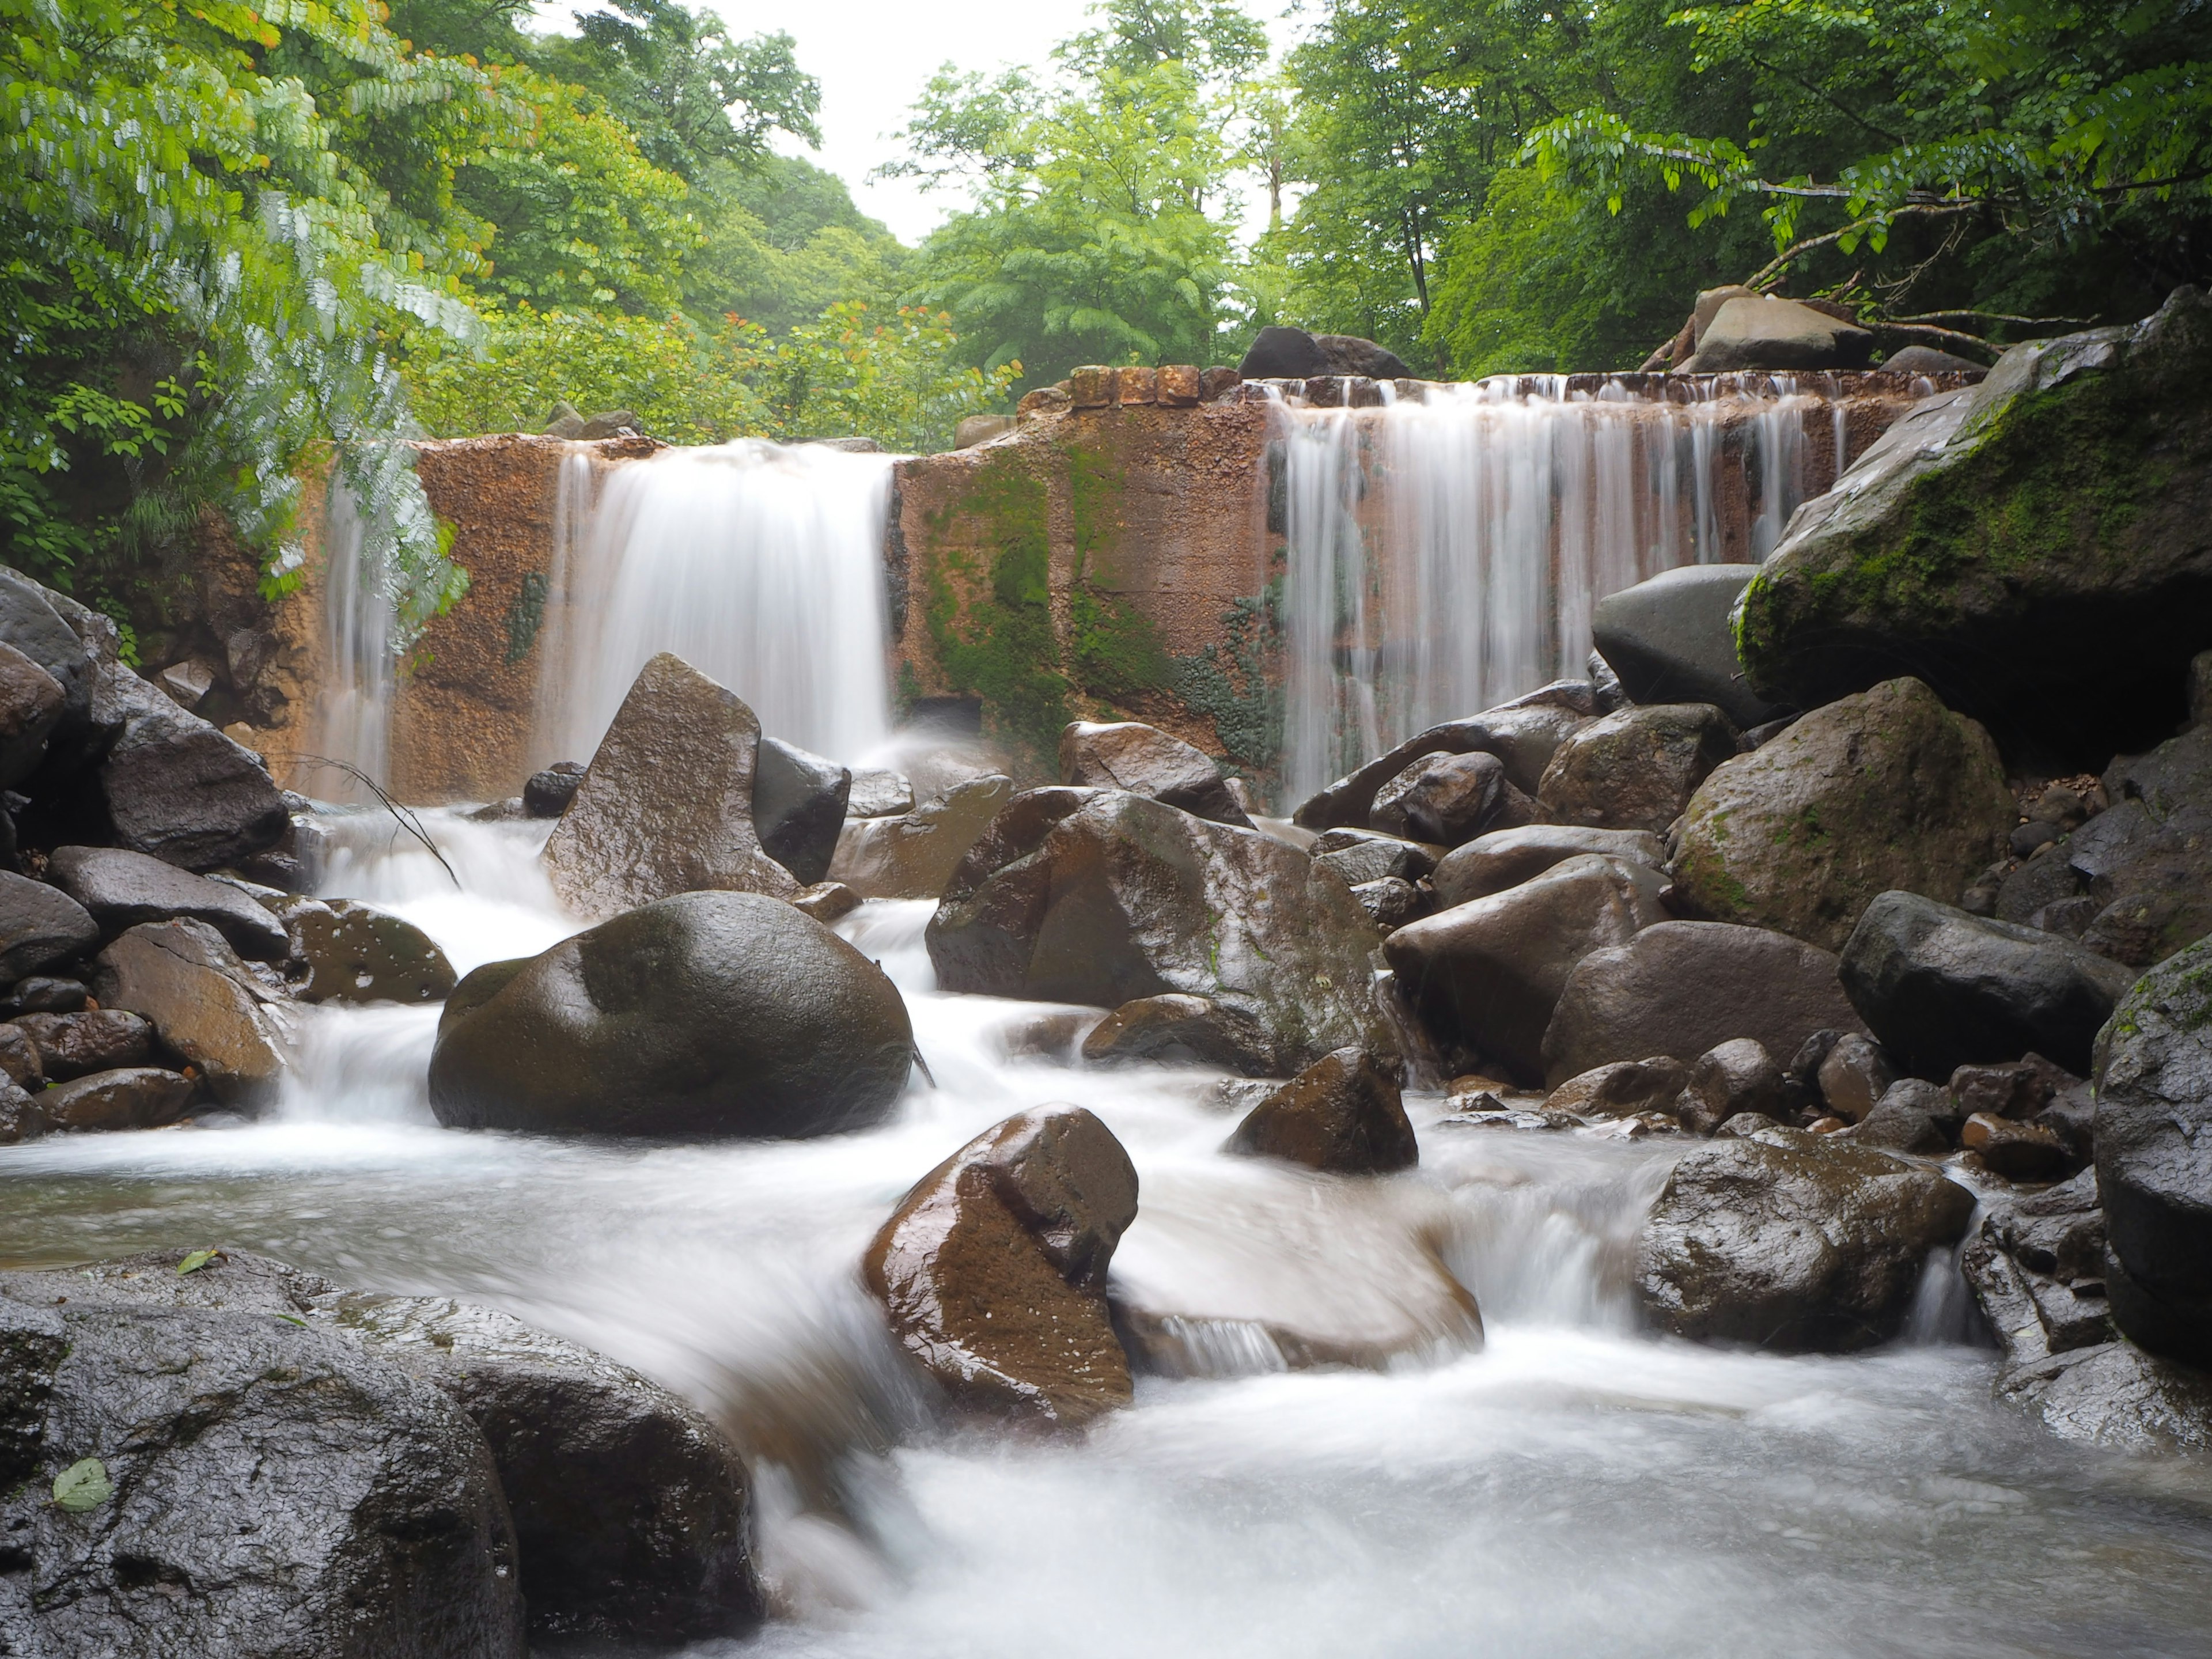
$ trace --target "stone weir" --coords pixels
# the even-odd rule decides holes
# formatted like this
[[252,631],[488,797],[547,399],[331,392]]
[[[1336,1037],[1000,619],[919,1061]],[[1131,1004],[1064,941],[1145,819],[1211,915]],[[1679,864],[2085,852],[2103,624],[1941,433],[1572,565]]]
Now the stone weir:
[[[1282,769],[1286,665],[1285,580],[1291,562],[1300,427],[1329,420],[1355,422],[1357,477],[1340,483],[1357,532],[1388,568],[1393,481],[1408,464],[1378,440],[1409,411],[1458,398],[1500,408],[1528,402],[1653,419],[1698,412],[1700,486],[1681,491],[1686,528],[1662,562],[1748,558],[1759,516],[1778,498],[1771,453],[1778,409],[1791,430],[1792,502],[1820,492],[1917,398],[1949,386],[1902,374],[1507,377],[1470,388],[1355,379],[1243,384],[1230,370],[1081,370],[1061,394],[1037,397],[1013,428],[975,447],[896,461],[884,538],[891,687],[899,709],[954,709],[979,721],[1023,771],[1048,774],[1060,727],[1070,719],[1139,719],[1173,732],[1272,788]],[[641,437],[579,443],[526,434],[420,443],[419,474],[471,583],[466,597],[427,629],[383,691],[380,781],[399,798],[420,803],[501,798],[545,761],[543,703],[564,668],[544,659],[563,635],[562,558],[615,470],[646,462],[666,447]],[[292,670],[306,684],[332,685],[348,645],[325,617],[331,555],[312,549],[306,587],[283,606]],[[268,725],[233,728],[307,793],[331,795],[331,776],[295,757],[343,751],[325,696],[319,718],[297,700]],[[1360,662],[1389,657],[1387,615],[1333,622],[1329,647],[1356,678]],[[1557,501],[1574,493],[1571,469],[1543,485]],[[1539,556],[1557,563],[1559,532],[1552,530]]]

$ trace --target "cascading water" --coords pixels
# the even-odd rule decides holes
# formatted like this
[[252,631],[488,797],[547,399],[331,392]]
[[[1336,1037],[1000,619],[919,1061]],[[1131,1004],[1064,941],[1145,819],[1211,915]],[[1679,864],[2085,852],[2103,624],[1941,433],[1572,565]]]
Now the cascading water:
[[541,689],[533,756],[537,763],[588,758],[644,662],[670,650],[746,699],[770,735],[848,761],[878,749],[889,738],[890,702],[884,649],[887,629],[883,548],[894,457],[745,440],[715,447],[673,449],[595,477],[586,451],[572,453],[561,474],[558,547],[547,597]]
[[368,553],[369,544],[354,495],[333,477],[328,489],[325,516],[324,675],[313,714],[309,758],[300,764],[294,785],[318,799],[347,805],[372,801],[374,793],[355,773],[381,785],[388,775],[389,726],[395,666],[391,648],[396,618],[383,568]]
[[1620,380],[1572,391],[1565,377],[1506,377],[1471,385],[1429,386],[1422,397],[1364,410],[1279,407],[1287,533],[1285,586],[1285,784],[1289,800],[1300,799],[1412,733],[1582,671],[1597,599],[1685,562],[1712,562],[1726,553],[1724,498],[1751,508],[1742,557],[1765,557],[1806,493],[1805,417],[1819,396],[1784,377],[1678,386],[1686,401],[1653,398]]

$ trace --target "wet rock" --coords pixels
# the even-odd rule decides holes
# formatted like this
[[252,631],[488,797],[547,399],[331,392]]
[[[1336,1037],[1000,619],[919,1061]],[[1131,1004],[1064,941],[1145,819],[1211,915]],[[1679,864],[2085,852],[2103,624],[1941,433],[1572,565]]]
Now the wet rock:
[[230,1105],[258,1105],[270,1096],[285,1072],[285,1034],[266,992],[216,929],[203,921],[184,919],[132,927],[100,953],[95,992],[103,1007],[125,1009],[151,1021],[166,1048],[198,1068],[215,1097]]
[[2044,1109],[2059,1091],[2080,1085],[2082,1080],[2032,1052],[2020,1060],[1999,1064],[1963,1066],[1954,1071],[1949,1080],[1949,1091],[1965,1114],[1982,1112],[1998,1117],[2027,1120]]
[[860,894],[842,883],[825,881],[814,884],[805,889],[791,901],[794,907],[814,920],[828,926],[849,915],[864,902]]
[[1059,750],[1060,781],[1067,786],[1117,789],[1149,797],[1209,820],[1245,828],[1252,827],[1249,816],[1230,792],[1216,763],[1194,746],[1156,728],[1137,722],[1095,723],[1071,722],[1062,732]]
[[1437,848],[1376,831],[1342,828],[1324,831],[1316,838],[1310,850],[1316,864],[1334,871],[1351,887],[1391,878],[1413,883],[1428,875],[1437,866]]
[[57,1130],[102,1131],[152,1128],[172,1123],[183,1115],[195,1091],[192,1082],[179,1073],[157,1067],[133,1066],[95,1072],[50,1087],[36,1098],[39,1110]]
[[1273,1046],[1256,1023],[1233,1009],[1205,997],[1169,994],[1126,1002],[1090,1030],[1079,1050],[1087,1064],[1109,1065],[1137,1060],[1219,1066],[1247,1076],[1268,1077],[1275,1070]]
[[1730,614],[1759,566],[1701,563],[1670,570],[1599,599],[1591,616],[1595,647],[1615,672],[1628,699],[1638,704],[1702,704],[1716,706],[1740,728],[1756,727],[1782,714],[1781,708],[1749,690],[1736,658]]
[[2094,1058],[2096,1170],[2110,1228],[2112,1304],[2121,1330],[2137,1344],[2162,1354],[2212,1369],[2212,939],[2191,946],[2149,971],[2122,1000],[2099,1040]]
[[79,902],[108,937],[140,923],[188,917],[210,924],[243,956],[264,961],[283,961],[291,950],[286,929],[267,909],[236,887],[204,878],[147,854],[120,848],[64,846],[52,852],[46,872],[48,879]]
[[122,726],[98,769],[99,785],[119,845],[186,870],[204,871],[228,865],[275,846],[288,828],[289,813],[262,759],[210,724],[181,709],[169,698],[119,665],[102,664],[98,672]]
[[1566,1080],[1549,1093],[1543,1104],[1547,1112],[1566,1112],[1585,1116],[1626,1117],[1655,1111],[1674,1118],[1679,1099],[1692,1080],[1692,1069],[1671,1056],[1656,1055],[1641,1060],[1613,1062]]
[[[2158,743],[2182,719],[2187,664],[2205,645],[2202,623],[2212,598],[2202,529],[2212,512],[2212,471],[2203,460],[2212,411],[2212,305],[2195,289],[2182,289],[2148,322],[2014,346],[1978,388],[1922,400],[1860,458],[1844,488],[1807,505],[1746,595],[1740,639],[1747,676],[1759,694],[1809,708],[1905,672],[1927,681],[1949,704],[1988,723],[2010,747],[2026,745],[2066,764],[2100,766],[2114,748]],[[2126,511],[2077,511],[2082,502],[2128,502]]]
[[1585,956],[1569,976],[1543,1040],[1544,1073],[1555,1083],[1598,1065],[1676,1048],[1702,1053],[1739,1036],[1757,1040],[1771,1054],[1794,1056],[1814,1032],[1858,1029],[1859,1024],[1838,978],[1836,957],[1777,932],[1728,924],[1662,921],[1623,944]]
[[1961,1119],[1959,1106],[1949,1091],[1926,1080],[1909,1078],[1892,1083],[1871,1109],[1847,1132],[1856,1144],[1933,1157],[1943,1157],[1956,1142]]
[[2212,1376],[2148,1352],[2130,1342],[2116,1341],[2057,1353],[2002,1372],[1996,1387],[1996,1397],[2031,1415],[2058,1437],[2136,1455],[2212,1450]]
[[1231,1155],[1275,1158],[1324,1172],[1350,1176],[1387,1174],[1413,1167],[1419,1158],[1414,1132],[1404,1111],[1400,1085],[1389,1070],[1359,1048],[1345,1048],[1325,1056],[1250,1109],[1221,1149]]
[[1491,831],[1453,849],[1436,865],[1433,882],[1440,904],[1446,907],[1467,903],[1520,884],[1565,860],[1581,854],[1595,854],[1627,860],[1660,869],[1667,859],[1662,838],[1648,831],[1609,830],[1565,824],[1531,824]]
[[1894,1336],[1909,1309],[1928,1251],[1959,1239],[1974,1208],[1972,1194],[1932,1170],[1883,1152],[1778,1127],[1699,1145],[1676,1164],[1638,1243],[1636,1285],[1646,1319],[1663,1331],[1698,1340],[1742,1343],[1784,1351],[1849,1351],[1873,1346]]
[[52,1125],[38,1105],[34,1096],[11,1078],[0,1079],[0,1146],[10,1146],[33,1139],[49,1132]]
[[1903,678],[1813,710],[1765,746],[1717,767],[1689,802],[1673,870],[1682,900],[1705,918],[1771,927],[1831,950],[1840,950],[1867,905],[1883,891],[1901,890],[1952,902],[2000,852],[2017,811],[1994,745],[1980,726],[1945,708],[1924,684]]
[[442,1000],[453,991],[457,976],[441,950],[423,932],[402,919],[355,900],[290,898],[277,908],[295,953],[308,970],[295,994],[305,1002],[327,1001],[423,1003]]
[[428,1072],[432,1106],[447,1127],[654,1136],[809,1136],[864,1127],[883,1118],[905,1085],[913,1055],[913,1035],[902,1000],[887,977],[854,948],[788,904],[761,895],[702,891],[665,899],[601,924],[522,963],[495,963],[464,979],[448,1002]]
[[[0,1398],[10,1401],[0,1523],[18,1594],[0,1579],[0,1643],[24,1655],[100,1654],[125,1659],[221,1654],[227,1659],[524,1659],[525,1638],[514,1536],[483,1436],[446,1395],[344,1339],[266,1312],[143,1305],[109,1297],[95,1278],[68,1273],[0,1276]],[[98,1459],[99,1477],[74,1510],[53,1501],[52,1482],[83,1459]]]
[[1960,1133],[1960,1145],[1979,1158],[1985,1169],[2010,1181],[2031,1182],[2054,1180],[2069,1172],[2073,1164],[2067,1148],[2053,1131],[2039,1124],[2019,1122],[1978,1112],[1967,1117]]
[[2107,769],[2103,784],[2114,806],[2073,832],[2065,844],[2071,870],[2082,879],[2098,911],[2079,935],[2083,946],[2140,968],[2152,965],[2212,931],[2212,726],[2202,726],[2142,756],[2119,757]]
[[1872,354],[1875,337],[1869,331],[1807,305],[1771,295],[1748,295],[1727,298],[1698,334],[1697,350],[1679,372],[1720,374],[1753,370],[1850,369],[1864,367]]
[[31,1013],[17,1016],[11,1029],[20,1030],[36,1050],[40,1072],[49,1081],[66,1080],[93,1072],[144,1065],[153,1054],[154,1033],[145,1018],[121,1009],[102,1009],[67,1013]]
[[752,799],[752,818],[763,848],[805,885],[818,883],[827,876],[845,819],[852,775],[847,768],[775,738],[763,738],[760,742]]
[[1828,1048],[1815,1073],[1820,1095],[1829,1113],[1848,1123],[1856,1123],[1866,1119],[1898,1079],[1897,1071],[1887,1052],[1878,1044],[1856,1034],[1844,1034]]
[[1426,895],[1414,884],[1398,878],[1388,877],[1352,886],[1352,895],[1378,928],[1388,933],[1430,913],[1432,908]]
[[545,866],[561,902],[582,915],[605,917],[682,893],[706,890],[757,892],[787,899],[803,884],[762,849],[751,819],[760,724],[744,702],[670,653],[651,659],[634,682],[543,854]]
[[1907,1071],[1929,1079],[1948,1079],[1959,1066],[2014,1060],[2033,1048],[2077,1071],[2087,1072],[2094,1036],[2134,978],[2132,970],[2050,934],[1966,913],[1912,893],[1889,891],[1869,903],[1841,955],[1840,971],[1844,988],[1866,1024]]
[[1568,859],[1516,888],[1444,911],[1399,929],[1384,944],[1385,955],[1404,993],[1437,1032],[1471,1045],[1502,1065],[1517,1079],[1532,1081],[1545,1073],[1544,1036],[1571,970],[1591,952],[1620,944],[1665,917],[1658,902],[1663,878],[1645,865],[1587,854]]
[[3,1000],[0,1000],[0,1008],[9,1018],[18,1012],[71,1012],[84,1009],[89,994],[88,988],[80,980],[33,975],[17,981]]
[[1061,788],[1027,792],[1011,801],[956,868],[927,933],[927,947],[944,989],[1110,1007],[1170,992],[1210,999],[1266,1032],[1276,1075],[1288,1075],[1344,1045],[1395,1051],[1370,989],[1375,927],[1344,884],[1297,849],[1263,835],[1208,823],[1139,795]]
[[49,740],[64,714],[68,696],[60,682],[29,656],[4,641],[0,641],[0,787],[11,787],[29,776],[45,759]]
[[1561,823],[1626,830],[1665,831],[1683,811],[1710,773],[1738,752],[1738,733],[1722,711],[1705,703],[1627,707],[1580,729],[1561,744],[1544,774],[1538,795],[1552,817]]
[[17,1024],[0,1024],[0,1073],[20,1088],[33,1091],[42,1089],[46,1082],[43,1061],[29,1032]]
[[1430,727],[1301,804],[1292,816],[1297,825],[1313,830],[1367,825],[1378,791],[1417,760],[1433,754],[1492,753],[1504,765],[1506,780],[1522,793],[1535,795],[1546,769],[1564,740],[1594,718],[1594,708],[1584,685],[1579,699],[1549,687],[1480,714]]
[[61,693],[60,708],[49,725],[35,711],[45,697],[36,681],[19,669],[11,670],[9,698],[18,727],[0,750],[8,763],[0,769],[0,787],[7,787],[31,775],[52,741],[81,740],[88,724],[94,666],[93,654],[54,602],[63,599],[13,569],[0,568],[0,642],[53,682]]
[[847,821],[829,874],[867,898],[935,899],[943,895],[956,866],[1016,793],[1012,780],[994,774],[960,783],[941,796],[903,816]]
[[581,763],[564,760],[534,774],[526,781],[522,799],[526,816],[534,818],[556,818],[562,815],[580,785],[586,767]]
[[1409,378],[1412,371],[1393,353],[1368,339],[1342,335],[1315,335],[1294,327],[1273,325],[1261,329],[1236,370],[1242,380],[1352,376],[1383,380]]
[[2008,1359],[2016,1364],[2112,1340],[2115,1334],[2105,1292],[2106,1231],[2094,1171],[2086,1170],[2060,1184],[2027,1194],[1997,1194],[1989,1196],[1982,1221],[1960,1252],[1960,1267]]
[[1738,1038],[1714,1046],[1693,1062],[1676,1109],[1686,1128],[1708,1134],[1733,1117],[1747,1112],[1777,1118],[1784,1109],[1784,1080],[1781,1068],[1762,1044],[1752,1038]]
[[915,805],[912,787],[903,776],[885,768],[853,767],[847,809],[847,819],[893,817],[912,811]]
[[895,1336],[963,1409],[1058,1426],[1079,1426],[1132,1398],[1129,1364],[1109,1316],[1103,1290],[1118,1241],[1137,1213],[1138,1177],[1121,1145],[1092,1113],[1057,1105],[1018,1114],[967,1144],[911,1188],[872,1243],[863,1261],[863,1280],[887,1311]]
[[55,887],[10,872],[0,871],[0,978],[20,979],[39,969],[75,959],[98,945],[100,929],[82,906]]
[[1486,752],[1429,755],[1415,761],[1377,790],[1369,826],[1381,832],[1454,848],[1490,830],[1511,828],[1535,821],[1542,810],[1507,781],[1503,763]]

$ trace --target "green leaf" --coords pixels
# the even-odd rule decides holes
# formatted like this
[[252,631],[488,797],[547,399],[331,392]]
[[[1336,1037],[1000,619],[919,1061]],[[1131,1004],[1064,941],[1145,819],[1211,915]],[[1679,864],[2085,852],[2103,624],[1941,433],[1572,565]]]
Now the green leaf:
[[98,1458],[87,1458],[76,1462],[54,1480],[52,1489],[55,1505],[73,1515],[88,1512],[111,1499],[114,1490],[102,1462]]
[[179,1276],[189,1274],[205,1266],[221,1253],[217,1249],[212,1247],[191,1252],[180,1262],[176,1271]]

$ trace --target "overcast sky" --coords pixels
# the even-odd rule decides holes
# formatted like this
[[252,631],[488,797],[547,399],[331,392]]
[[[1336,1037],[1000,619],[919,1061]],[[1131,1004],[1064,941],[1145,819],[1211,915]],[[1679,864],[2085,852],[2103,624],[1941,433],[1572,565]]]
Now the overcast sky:
[[[902,127],[908,110],[930,76],[948,59],[965,70],[1044,62],[1052,46],[1084,27],[1090,0],[955,0],[950,4],[915,4],[913,0],[690,0],[721,13],[734,37],[781,31],[793,36],[799,64],[823,84],[822,149],[810,153],[801,145],[779,143],[842,177],[862,210],[881,220],[902,240],[913,244],[966,202],[959,185],[926,192],[909,179],[872,183],[867,174],[899,151],[888,135]],[[538,9],[544,27],[568,28],[574,11],[597,9],[556,0]],[[1248,9],[1269,20],[1272,34],[1281,40],[1283,27],[1275,18],[1279,0],[1259,0]]]

